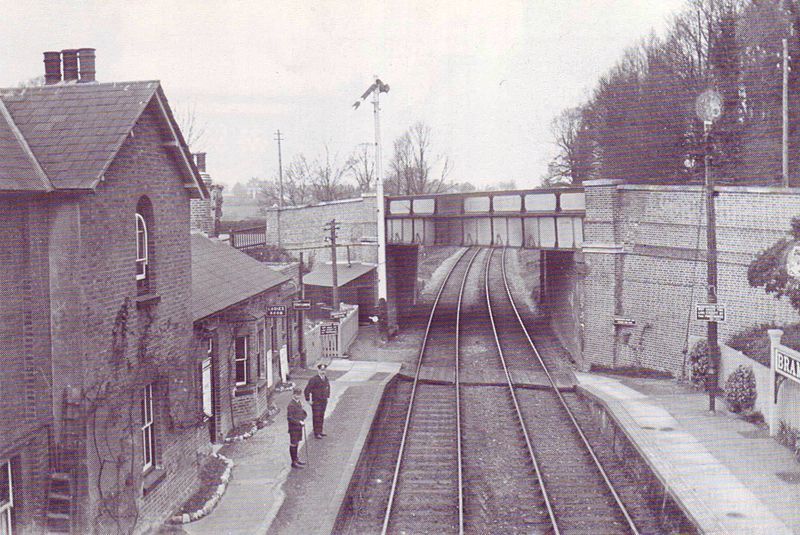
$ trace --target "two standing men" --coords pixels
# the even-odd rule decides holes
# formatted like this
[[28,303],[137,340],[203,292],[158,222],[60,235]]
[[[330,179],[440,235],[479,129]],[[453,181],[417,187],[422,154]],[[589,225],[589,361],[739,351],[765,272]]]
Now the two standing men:
[[[325,412],[330,394],[330,382],[326,375],[327,365],[321,362],[318,366],[318,375],[309,380],[304,392],[307,401],[312,402],[312,413],[315,438],[320,439],[326,435],[323,430]],[[299,460],[298,455],[299,445],[303,438],[305,421],[307,414],[301,403],[303,391],[296,386],[293,390],[292,398],[287,408],[288,431],[290,436],[290,454],[293,468],[303,468],[304,463]]]

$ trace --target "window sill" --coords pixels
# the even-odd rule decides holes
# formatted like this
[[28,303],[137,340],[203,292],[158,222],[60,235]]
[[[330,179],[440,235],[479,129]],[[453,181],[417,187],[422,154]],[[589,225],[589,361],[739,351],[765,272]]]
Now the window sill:
[[156,489],[160,483],[164,481],[166,476],[166,470],[162,467],[156,467],[149,470],[143,477],[143,496],[146,496]]
[[160,302],[161,297],[154,292],[142,293],[144,294],[137,295],[135,299],[137,308],[141,308],[154,305]]
[[264,378],[254,383],[250,383],[243,385],[237,385],[234,393],[235,397],[250,395],[255,393],[261,390],[266,383],[266,379]]

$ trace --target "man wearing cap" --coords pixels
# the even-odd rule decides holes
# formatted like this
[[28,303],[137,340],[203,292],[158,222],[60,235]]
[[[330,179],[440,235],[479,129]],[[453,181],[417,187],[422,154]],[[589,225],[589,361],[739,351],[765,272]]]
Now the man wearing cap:
[[299,445],[303,437],[303,430],[307,413],[302,405],[302,389],[296,386],[293,390],[292,397],[287,407],[288,430],[290,437],[290,445],[289,449],[292,462],[291,466],[294,468],[303,468],[304,463],[299,460],[298,455]]
[[305,388],[305,396],[306,400],[311,402],[312,406],[312,414],[314,433],[315,438],[320,439],[326,435],[323,430],[324,416],[330,394],[330,383],[326,375],[327,364],[319,362],[318,367],[318,375],[311,378]]

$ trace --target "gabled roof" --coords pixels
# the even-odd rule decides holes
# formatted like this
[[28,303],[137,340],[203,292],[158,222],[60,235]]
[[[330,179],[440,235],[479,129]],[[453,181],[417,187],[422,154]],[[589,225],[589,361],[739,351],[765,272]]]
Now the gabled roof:
[[[345,264],[337,264],[337,285],[343,286],[364,275],[376,269],[376,266],[367,264],[353,263],[349,265]],[[330,264],[325,264],[318,267],[313,271],[303,276],[303,281],[304,285],[328,287],[332,287],[332,268]]]
[[290,277],[275,271],[258,261],[228,244],[212,240],[200,234],[191,234],[192,270],[192,305],[193,321],[197,321],[288,281]]
[[24,138],[19,131],[2,101],[0,101],[0,155],[2,155],[2,164],[0,164],[0,190],[29,191],[51,191],[53,187],[38,164]]
[[[55,190],[94,189],[117,154],[126,138],[149,103],[155,100],[172,138],[175,152],[184,170],[184,181],[190,183],[199,197],[207,193],[157,80],[138,82],[70,84],[57,84],[26,88],[0,89],[0,102],[4,103],[10,118]],[[20,172],[13,169],[19,163],[10,162],[0,153],[0,177]]]

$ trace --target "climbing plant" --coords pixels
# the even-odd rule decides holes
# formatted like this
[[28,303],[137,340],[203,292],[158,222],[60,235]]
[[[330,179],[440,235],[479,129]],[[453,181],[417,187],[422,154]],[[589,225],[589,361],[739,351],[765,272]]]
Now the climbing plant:
[[800,281],[788,275],[786,267],[786,258],[791,247],[800,242],[800,217],[794,217],[791,222],[791,233],[792,239],[781,239],[757,255],[748,268],[748,282],[751,287],[762,287],[767,294],[772,294],[778,299],[784,296],[788,297],[794,309],[800,312]]

